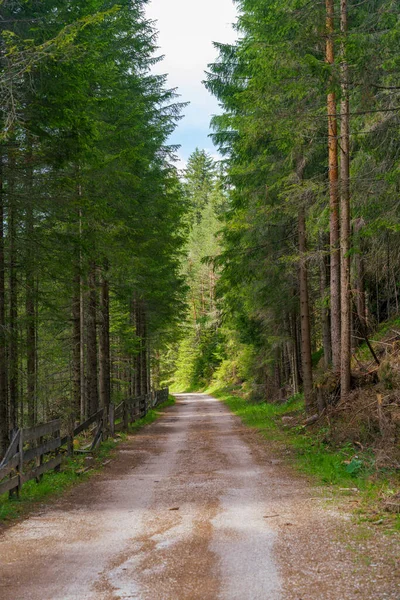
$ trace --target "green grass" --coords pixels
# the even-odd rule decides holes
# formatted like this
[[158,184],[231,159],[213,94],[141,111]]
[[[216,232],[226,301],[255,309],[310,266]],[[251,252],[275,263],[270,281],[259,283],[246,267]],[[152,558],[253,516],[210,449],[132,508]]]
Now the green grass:
[[74,485],[86,480],[101,468],[103,462],[111,456],[118,442],[110,439],[102,444],[94,457],[94,470],[84,472],[85,455],[76,454],[73,458],[66,458],[63,463],[62,470],[58,473],[54,472],[46,473],[39,484],[34,480],[27,482],[22,488],[19,499],[15,497],[11,499],[5,494],[0,497],[0,522],[8,521],[20,517],[39,504],[51,498],[56,498],[60,496],[67,490]]
[[348,493],[344,490],[357,488],[359,492],[356,497],[359,501],[360,517],[377,521],[383,519],[385,525],[391,529],[400,530],[400,515],[380,514],[379,500],[383,497],[389,497],[400,484],[399,475],[393,471],[376,469],[373,452],[369,451],[360,452],[351,443],[334,449],[324,441],[327,432],[323,427],[312,433],[302,426],[288,427],[283,425],[282,417],[302,414],[304,407],[303,397],[299,395],[282,404],[253,403],[227,389],[210,389],[209,393],[221,400],[248,426],[258,430],[277,452],[284,455],[296,469],[310,477],[315,483],[330,486],[334,493]]
[[[105,460],[112,458],[119,441],[127,439],[125,434],[120,434],[120,440],[109,439],[102,443],[94,455],[94,466],[90,471],[84,472],[85,456],[81,454],[75,454],[73,458],[66,458],[59,473],[53,472],[45,474],[41,482],[37,483],[33,480],[25,484],[21,491],[19,499],[15,498],[9,499],[8,495],[4,494],[0,497],[0,522],[7,522],[22,516],[47,500],[59,497],[71,487],[90,478],[101,469]],[[160,410],[175,404],[175,400],[171,395],[168,400],[149,412],[147,416],[133,424],[130,428],[130,432],[135,432],[147,425],[154,422],[160,415]]]
[[132,424],[129,428],[129,432],[135,432],[139,430],[145,426],[155,422],[160,415],[160,411],[168,407],[174,406],[176,402],[174,397],[170,395],[167,401],[161,404],[156,408],[149,411],[146,416]]

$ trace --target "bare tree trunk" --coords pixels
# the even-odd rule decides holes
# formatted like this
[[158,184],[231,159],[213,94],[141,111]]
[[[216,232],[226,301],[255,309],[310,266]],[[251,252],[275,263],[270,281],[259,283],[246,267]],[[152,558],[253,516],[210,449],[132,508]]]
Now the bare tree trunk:
[[100,368],[99,373],[100,405],[107,410],[110,404],[110,344],[109,327],[110,323],[109,314],[109,285],[107,277],[107,267],[104,267],[101,274],[100,295],[100,320],[99,343],[99,364]]
[[281,390],[282,385],[281,376],[281,356],[282,352],[280,347],[277,347],[275,351],[274,372],[274,381],[277,393]]
[[81,420],[84,421],[88,410],[86,377],[85,376],[85,327],[86,323],[85,312],[85,304],[84,281],[82,273],[80,276],[80,348],[80,373],[81,381],[80,385],[81,393],[81,399],[80,403],[81,409]]
[[[358,240],[358,250],[354,257],[354,281],[355,297],[356,315],[354,315],[352,320],[353,324],[353,329],[359,338],[363,337],[363,334],[368,331],[367,304],[367,300],[365,286],[365,275],[364,252],[363,244],[361,239]],[[355,234],[359,234],[365,224],[364,220],[361,218],[355,219],[354,228]],[[360,343],[358,339],[353,336],[353,347],[356,348]]]
[[147,393],[151,393],[151,354],[150,341],[149,339],[147,329],[146,332],[146,343],[147,363]]
[[349,113],[350,109],[349,98],[349,75],[346,57],[346,38],[348,31],[348,7],[347,0],[341,0],[342,62],[341,66],[342,88],[341,113],[341,397],[345,398],[349,393],[351,388],[351,317],[350,250],[351,242],[350,219],[350,150],[349,136],[350,132]]
[[327,276],[328,267],[326,258],[322,254],[320,261],[320,286],[321,308],[322,341],[323,342],[324,358],[324,365],[325,369],[328,369],[332,362],[331,330],[330,321],[330,312],[327,303],[328,275]]
[[356,263],[356,267],[357,303],[357,309],[358,315],[361,321],[367,326],[367,313],[366,302],[365,279],[365,269],[364,258],[362,254],[358,254],[355,261]]
[[9,427],[7,393],[7,366],[6,335],[6,312],[5,289],[5,281],[4,226],[4,179],[3,148],[0,146],[0,451],[1,457],[5,452],[9,442]]
[[[336,107],[336,95],[332,88],[328,94],[327,102],[328,116],[328,137],[330,205],[330,231],[331,265],[330,273],[331,285],[331,328],[333,368],[339,373],[341,363],[341,321],[340,298],[340,238],[339,215],[339,203],[338,182],[339,178],[338,161],[338,133]],[[334,12],[334,0],[326,0],[326,11],[327,15],[326,22],[327,35],[326,52],[326,62],[333,67],[335,62],[333,37],[335,29]],[[329,85],[333,88],[333,76]]]
[[77,268],[74,280],[74,290],[72,303],[73,335],[72,339],[73,347],[72,357],[73,365],[73,396],[72,409],[75,417],[80,414],[81,410],[81,280],[80,269]]
[[141,315],[141,384],[142,394],[148,394],[147,385],[147,359],[146,336],[146,317],[144,308],[142,302],[140,307]]
[[293,394],[299,393],[299,374],[298,370],[297,351],[296,344],[293,340],[290,345],[291,357],[292,384],[293,390]]
[[36,408],[36,322],[35,299],[35,275],[34,252],[32,247],[34,238],[34,218],[32,201],[33,199],[33,155],[31,142],[29,141],[30,148],[28,152],[27,161],[27,188],[26,209],[25,224],[26,246],[25,258],[26,278],[25,282],[26,286],[25,307],[26,313],[26,347],[27,369],[27,396],[28,422],[31,427],[35,424]]
[[290,369],[292,377],[293,393],[296,394],[299,392],[300,385],[300,381],[299,360],[298,341],[297,328],[297,322],[296,315],[292,313],[289,318],[290,336],[291,340],[289,343],[288,350],[290,358]]
[[134,311],[133,309],[135,320],[135,331],[136,335],[139,340],[139,347],[135,356],[134,362],[135,364],[134,374],[135,380],[135,397],[141,396],[143,392],[141,385],[141,353],[140,348],[141,326],[141,317],[139,303],[138,299],[134,297]]
[[9,149],[9,172],[8,191],[9,197],[8,201],[9,233],[9,292],[10,304],[9,329],[10,333],[9,342],[9,394],[10,424],[11,428],[16,429],[18,425],[19,391],[18,343],[18,293],[17,270],[16,225],[15,177],[15,158],[13,150]]
[[302,360],[303,382],[306,409],[310,411],[313,404],[313,382],[312,363],[311,340],[309,305],[308,282],[308,274],[306,260],[306,233],[305,212],[304,207],[300,207],[298,217],[299,250],[300,254],[299,275],[300,297],[301,336],[301,350]]
[[290,379],[290,355],[288,349],[288,344],[284,342],[283,349],[283,370],[284,384],[287,384]]
[[80,166],[76,165],[76,171],[77,189],[76,189],[79,205],[79,209],[77,213],[78,245],[75,258],[76,263],[75,267],[74,288],[72,303],[73,333],[73,396],[72,419],[76,419],[79,415],[82,422],[86,417],[84,358],[84,315],[83,292],[82,269],[82,253],[81,249],[82,235],[82,212],[81,205],[82,189],[80,177]]
[[99,406],[98,379],[98,364],[97,341],[97,293],[96,270],[96,264],[91,263],[89,273],[89,296],[87,316],[87,396],[89,416],[94,414],[98,410]]

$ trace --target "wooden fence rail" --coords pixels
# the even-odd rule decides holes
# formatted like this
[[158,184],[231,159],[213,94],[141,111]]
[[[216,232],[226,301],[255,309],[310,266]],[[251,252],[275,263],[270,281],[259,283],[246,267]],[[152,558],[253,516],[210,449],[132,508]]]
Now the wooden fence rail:
[[[53,470],[59,470],[62,460],[60,453],[61,441],[60,433],[61,429],[61,420],[57,420],[34,427],[21,429],[14,433],[11,443],[0,465],[0,480],[8,476],[8,480],[0,482],[0,494],[7,492],[18,494],[23,484],[33,479],[40,480],[44,473]],[[55,456],[49,457],[50,452]]]
[[128,399],[117,406],[111,404],[108,412],[102,408],[84,422],[70,429],[67,435],[61,438],[61,420],[57,420],[12,432],[11,441],[6,453],[0,463],[0,495],[7,492],[18,495],[24,483],[36,478],[38,483],[44,474],[52,470],[60,470],[62,459],[61,448],[66,445],[69,454],[73,453],[73,439],[86,431],[92,431],[93,437],[91,444],[81,452],[93,452],[108,435],[114,435],[116,430],[127,430],[129,425],[146,416],[149,411],[168,399],[169,389],[163,389],[140,397]]

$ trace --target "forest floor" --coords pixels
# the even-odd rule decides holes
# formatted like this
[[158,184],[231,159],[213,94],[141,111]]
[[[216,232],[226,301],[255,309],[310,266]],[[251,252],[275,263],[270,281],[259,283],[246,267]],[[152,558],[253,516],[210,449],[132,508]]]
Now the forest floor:
[[166,410],[161,418],[120,445],[115,459],[90,481],[73,488],[62,497],[42,508],[41,512],[5,530],[0,537],[0,597],[4,600],[116,600],[128,599],[149,600],[400,600],[399,538],[396,534],[386,535],[372,523],[357,523],[352,513],[351,498],[339,498],[324,487],[316,487],[304,476],[295,473],[258,432],[248,428],[220,402],[207,395],[179,395],[177,405]]

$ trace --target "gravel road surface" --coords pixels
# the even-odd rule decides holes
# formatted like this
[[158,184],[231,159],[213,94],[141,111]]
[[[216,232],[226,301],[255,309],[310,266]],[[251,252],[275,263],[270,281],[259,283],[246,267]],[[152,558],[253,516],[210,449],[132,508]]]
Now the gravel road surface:
[[131,437],[119,449],[117,458],[98,476],[74,489],[39,513],[4,531],[0,539],[0,600],[353,600],[399,600],[398,539],[382,536],[370,528],[357,530],[345,513],[330,507],[330,498],[325,498],[305,480],[292,474],[276,456],[270,455],[267,444],[255,433],[247,429],[219,402],[208,396],[191,394],[178,397],[177,405],[167,410],[157,422]]

